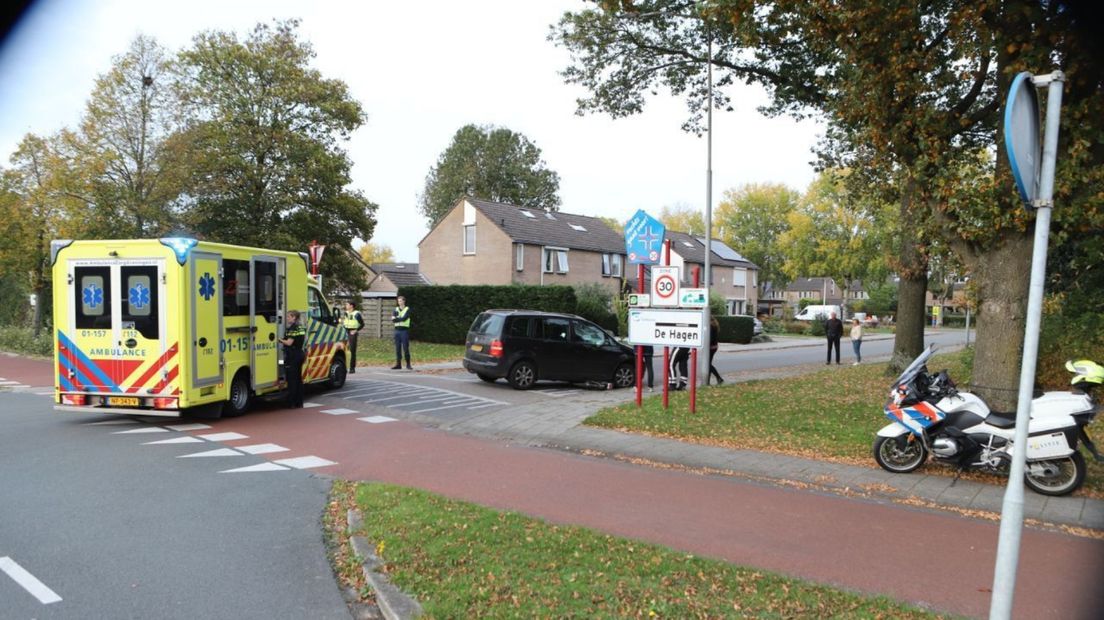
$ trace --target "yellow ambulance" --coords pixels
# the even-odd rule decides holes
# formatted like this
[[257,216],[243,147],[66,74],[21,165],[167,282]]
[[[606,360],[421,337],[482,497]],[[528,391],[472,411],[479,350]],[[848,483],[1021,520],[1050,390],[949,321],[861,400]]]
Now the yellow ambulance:
[[319,278],[309,275],[306,254],[236,246],[177,237],[145,240],[58,240],[51,243],[55,340],[55,409],[71,411],[176,416],[183,413],[241,415],[256,396],[278,396],[286,387],[281,346],[287,310],[298,310],[307,330],[303,382],[343,386],[347,370],[347,334],[321,293]]

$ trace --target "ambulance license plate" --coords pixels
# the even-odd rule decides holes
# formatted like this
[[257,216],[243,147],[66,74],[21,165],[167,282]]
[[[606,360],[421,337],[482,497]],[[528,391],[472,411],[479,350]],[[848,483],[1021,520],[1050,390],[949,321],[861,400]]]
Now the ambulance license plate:
[[108,405],[123,406],[132,406],[136,407],[140,405],[140,399],[136,397],[108,397]]
[[484,349],[482,345],[474,344],[476,345],[471,345],[471,350],[474,352],[480,352]]

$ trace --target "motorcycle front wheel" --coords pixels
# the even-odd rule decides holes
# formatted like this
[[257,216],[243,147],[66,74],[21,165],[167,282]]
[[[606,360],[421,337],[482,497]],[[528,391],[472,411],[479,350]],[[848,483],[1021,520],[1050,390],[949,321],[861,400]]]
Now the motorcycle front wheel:
[[904,441],[904,447],[900,447],[898,438],[884,437],[879,436],[874,443],[873,452],[876,462],[884,469],[893,473],[908,473],[920,467],[925,461],[927,457],[927,451],[921,442],[910,434]]
[[1067,457],[1027,463],[1025,473],[1025,482],[1027,486],[1037,493],[1050,496],[1059,496],[1069,494],[1076,490],[1083,484],[1086,474],[1086,465],[1081,452],[1076,450]]

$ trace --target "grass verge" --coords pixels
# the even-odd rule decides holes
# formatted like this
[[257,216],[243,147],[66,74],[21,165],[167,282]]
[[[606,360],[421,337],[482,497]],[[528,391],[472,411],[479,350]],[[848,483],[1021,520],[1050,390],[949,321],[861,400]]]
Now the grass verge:
[[[448,361],[459,361],[464,357],[465,345],[431,343],[411,341],[410,348],[413,365],[428,363]],[[395,361],[394,341],[390,339],[381,339],[362,337],[358,339],[357,355],[358,367],[367,366],[392,365]]]
[[[689,414],[688,392],[675,392],[670,395],[670,410],[663,410],[660,395],[645,399],[641,410],[631,403],[604,409],[586,420],[583,424],[739,449],[748,449],[876,467],[871,451],[876,431],[889,422],[882,412],[890,381],[885,375],[886,364],[864,364],[859,366],[835,366],[800,376],[731,384],[699,390],[695,414]],[[958,384],[968,384],[970,352],[936,355],[927,366],[933,370],[946,368]],[[1087,456],[1088,475],[1080,493],[1104,498],[1104,466]],[[964,477],[1004,485],[1005,478],[973,472]],[[923,470],[928,473],[956,474],[953,468],[928,463]]]
[[365,518],[360,532],[374,544],[393,583],[419,600],[430,618],[481,617],[808,617],[929,618],[942,617],[881,597],[867,597],[766,572],[701,558],[653,545],[601,534],[584,528],[558,526],[510,512],[501,512],[412,489],[376,483],[335,483],[335,497],[348,497],[355,487],[355,501]]

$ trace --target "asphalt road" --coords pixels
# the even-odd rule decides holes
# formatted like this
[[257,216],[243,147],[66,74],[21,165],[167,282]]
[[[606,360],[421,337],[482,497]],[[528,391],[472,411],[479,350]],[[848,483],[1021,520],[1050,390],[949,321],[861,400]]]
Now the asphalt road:
[[[143,445],[183,433],[120,433],[147,426],[116,417],[55,413],[49,398],[28,392],[0,393],[0,561],[0,618],[230,618],[349,618],[326,557],[319,523],[330,483],[307,470],[287,469],[269,475],[218,473],[228,468],[224,458],[178,458],[179,456],[222,447],[212,442]],[[243,456],[235,466],[266,462],[262,456]]]

